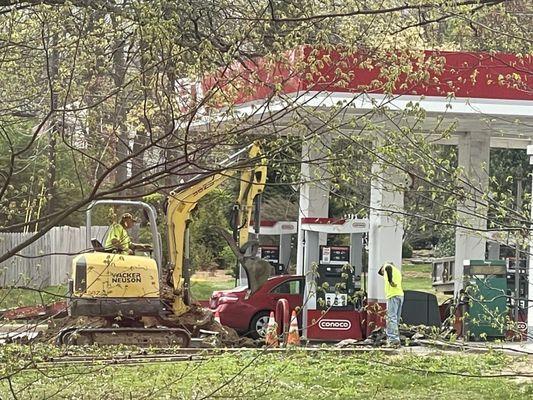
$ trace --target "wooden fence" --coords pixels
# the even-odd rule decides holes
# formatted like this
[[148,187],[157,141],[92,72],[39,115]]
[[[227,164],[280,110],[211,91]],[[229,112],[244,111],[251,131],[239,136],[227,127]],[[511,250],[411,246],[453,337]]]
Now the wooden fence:
[[[47,286],[65,284],[70,276],[72,258],[77,254],[87,250],[86,231],[85,227],[75,227],[63,226],[54,228],[21,251],[18,256],[15,256],[0,264],[0,287],[15,286],[25,286],[37,288],[42,288]],[[32,237],[32,233],[0,233],[0,254],[4,254],[17,245]],[[92,226],[91,236],[102,240],[109,227],[103,226]]]

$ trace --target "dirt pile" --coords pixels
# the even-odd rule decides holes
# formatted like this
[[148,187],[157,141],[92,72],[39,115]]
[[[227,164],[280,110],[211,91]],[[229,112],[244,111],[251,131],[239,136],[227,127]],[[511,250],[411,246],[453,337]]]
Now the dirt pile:
[[54,318],[50,317],[43,321],[26,321],[18,330],[33,332],[36,325],[42,326],[46,323],[47,329],[40,330],[37,335],[32,335],[32,342],[55,344],[60,333],[69,328],[108,328],[129,326],[136,327],[155,328],[159,327],[180,328],[186,330],[196,341],[202,347],[257,347],[257,343],[253,340],[248,338],[241,338],[236,331],[215,321],[213,314],[210,310],[197,306],[192,306],[189,311],[180,316],[171,316],[167,318],[157,317],[144,317],[140,320],[130,320],[118,317],[114,319],[94,317],[72,317]]

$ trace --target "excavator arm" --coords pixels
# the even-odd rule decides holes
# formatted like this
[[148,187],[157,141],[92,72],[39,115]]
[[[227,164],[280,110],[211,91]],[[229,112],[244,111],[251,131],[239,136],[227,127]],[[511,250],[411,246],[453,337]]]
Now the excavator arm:
[[[237,216],[236,220],[238,235],[235,239],[241,248],[248,242],[249,236],[249,226],[252,220],[252,213],[254,210],[254,205],[257,204],[256,198],[263,193],[266,181],[267,169],[266,160],[261,158],[261,149],[257,146],[250,148],[249,159],[258,159],[262,160],[253,167],[242,171],[240,179],[241,181],[239,195],[235,205]],[[259,214],[256,219],[255,217],[253,222],[259,226]]]
[[[263,191],[266,180],[266,161],[262,155],[261,148],[256,142],[230,157],[222,163],[220,171],[211,175],[191,179],[193,183],[185,188],[171,192],[168,200],[167,219],[169,238],[169,249],[170,261],[173,266],[172,280],[175,296],[173,311],[175,315],[181,315],[187,311],[189,303],[189,256],[188,227],[191,217],[191,213],[200,199],[240,172],[240,179],[241,183],[239,195],[236,205],[240,227],[239,244],[248,241],[248,228],[255,197]],[[247,159],[243,161],[239,158],[248,150]]]

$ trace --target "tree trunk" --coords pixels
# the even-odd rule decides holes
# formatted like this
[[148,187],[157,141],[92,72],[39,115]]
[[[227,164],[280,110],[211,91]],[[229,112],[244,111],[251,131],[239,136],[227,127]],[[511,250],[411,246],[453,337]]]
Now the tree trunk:
[[[116,97],[114,117],[112,117],[114,134],[117,138],[116,147],[116,157],[118,161],[123,160],[130,154],[128,134],[125,123],[126,113],[126,97],[123,92],[124,87],[126,69],[125,60],[125,40],[119,36],[115,40],[113,59],[113,78],[115,87],[118,91]],[[116,170],[115,181],[116,186],[121,185],[128,177],[127,168],[128,170],[126,161],[120,163]],[[118,35],[119,35],[119,23],[116,16],[112,16],[113,24]]]
[[49,44],[48,74],[50,91],[50,108],[53,113],[50,123],[50,127],[48,137],[48,157],[49,161],[47,174],[46,187],[46,196],[47,200],[46,207],[46,213],[51,214],[54,210],[56,203],[54,200],[56,196],[56,190],[55,186],[57,173],[56,166],[57,161],[56,152],[57,139],[59,131],[59,119],[56,113],[58,105],[58,95],[55,89],[54,85],[58,77],[59,65],[59,52],[57,48],[58,42],[58,36],[55,34],[51,36]]

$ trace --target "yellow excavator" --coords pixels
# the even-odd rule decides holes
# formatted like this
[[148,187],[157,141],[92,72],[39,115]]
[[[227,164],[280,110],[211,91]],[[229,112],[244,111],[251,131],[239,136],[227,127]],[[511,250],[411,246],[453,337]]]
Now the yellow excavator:
[[[122,254],[104,248],[98,240],[90,240],[94,251],[76,256],[72,263],[72,273],[69,287],[68,314],[73,317],[86,317],[90,321],[97,321],[92,325],[72,326],[62,330],[57,338],[57,344],[123,344],[174,345],[189,346],[190,334],[181,321],[191,310],[190,291],[189,232],[188,227],[192,212],[200,199],[229,179],[240,173],[240,191],[235,205],[237,238],[231,247],[235,252],[237,242],[240,250],[249,246],[249,227],[253,211],[259,201],[266,182],[267,166],[259,144],[254,143],[225,159],[216,173],[199,175],[168,196],[166,213],[168,229],[169,266],[162,267],[161,235],[157,232],[156,212],[152,205],[139,201],[98,200],[89,206],[87,212],[87,238],[91,237],[91,211],[98,205],[141,207],[147,215],[152,236],[152,250],[150,256]],[[269,277],[270,267],[268,261],[257,259],[253,253],[243,258],[243,254],[236,254],[247,275],[251,291],[255,291]],[[145,320],[155,321],[147,328]]]

